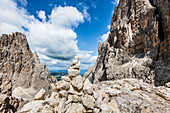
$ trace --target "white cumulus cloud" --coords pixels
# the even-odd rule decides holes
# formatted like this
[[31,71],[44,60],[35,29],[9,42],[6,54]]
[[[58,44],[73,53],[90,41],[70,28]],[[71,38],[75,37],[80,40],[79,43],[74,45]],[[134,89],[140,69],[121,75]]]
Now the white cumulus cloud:
[[[30,15],[25,8],[18,8],[16,3],[12,0],[1,0],[0,9],[0,34],[7,33],[5,34],[10,34],[13,32],[19,31],[25,34],[26,34],[29,44],[32,50],[37,52],[40,58],[41,62],[47,64],[47,66],[51,69],[66,69],[70,66],[71,62],[71,59],[76,55],[80,56],[80,63],[81,61],[83,65],[82,68],[84,69],[89,66],[86,65],[91,65],[95,63],[96,57],[91,55],[91,52],[87,51],[80,50],[77,45],[78,41],[77,35],[75,31],[74,30],[80,23],[84,23],[85,19],[90,21],[90,14],[87,13],[88,8],[86,6],[82,12],[79,11],[76,7],[68,6],[60,7],[62,6],[54,7],[52,10],[50,15],[48,15],[46,15],[45,11],[37,11],[38,13],[37,14],[38,18],[34,17],[34,15]],[[47,16],[50,18],[47,21]]]
[[46,18],[45,11],[40,10],[38,13],[38,17],[44,21],[46,20]]
[[99,37],[99,42],[103,43],[109,36],[110,30],[111,25],[107,25],[107,29],[108,31],[109,32],[105,33]]
[[111,2],[112,4],[117,5],[118,5],[120,0],[113,0],[115,1]]
[[101,36],[102,43],[103,42],[109,37],[109,33],[111,32],[108,32],[104,34]]

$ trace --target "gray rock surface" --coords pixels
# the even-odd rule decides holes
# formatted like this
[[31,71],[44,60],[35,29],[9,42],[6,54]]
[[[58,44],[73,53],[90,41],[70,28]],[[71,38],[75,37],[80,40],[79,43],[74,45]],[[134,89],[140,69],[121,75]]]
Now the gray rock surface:
[[0,38],[0,76],[6,76],[11,80],[12,84],[12,90],[18,87],[28,88],[32,87],[33,88],[38,92],[39,90],[43,88],[49,93],[51,88],[50,83],[54,82],[57,80],[52,76],[50,75],[49,71],[44,64],[41,64],[39,59],[36,53],[32,53],[30,49],[27,41],[26,36],[20,33],[16,32],[11,35],[7,35],[3,34]]
[[[86,112],[103,113],[137,113],[135,112],[144,113],[168,113],[170,110],[170,89],[164,86],[156,87],[150,84],[146,83],[141,80],[133,79],[121,79],[123,80],[108,81],[104,81],[97,84],[92,84],[92,94],[88,94],[81,91],[78,92],[77,89],[73,89],[72,93],[69,92],[70,89],[67,91],[61,88],[60,90],[53,90],[51,97],[45,99],[47,100],[42,100],[30,102],[20,109],[26,113],[36,111],[36,110],[40,112],[44,111],[49,110],[49,112],[56,112],[60,113],[64,112],[69,113],[82,113]],[[65,83],[63,78],[59,84]],[[83,82],[83,86],[88,85]],[[82,92],[81,96],[77,93]],[[72,86],[70,80],[70,87]],[[33,104],[37,103],[36,106]],[[56,103],[54,104],[52,106],[52,103]]]
[[[24,110],[24,113],[35,112],[44,112],[49,110],[49,112],[68,113],[87,113],[91,112],[98,113],[137,113],[135,112],[142,113],[168,113],[170,110],[170,89],[164,86],[156,87],[153,85],[146,83],[141,80],[133,79],[124,79],[112,81],[106,81],[100,82],[96,84],[91,84],[88,79],[83,79],[85,78],[79,75],[75,77],[71,76],[69,80],[66,76],[54,85],[53,86],[53,91],[50,97],[48,97],[44,100],[39,100],[40,102],[36,100],[28,103],[21,108],[20,112]],[[71,84],[78,78],[78,82],[75,84]],[[81,87],[80,89],[76,88],[79,83]],[[37,103],[36,107],[32,104]],[[80,82],[79,80],[83,80]]]
[[46,95],[49,95],[51,92],[51,83],[56,82],[56,79],[52,76],[50,75],[49,71],[44,64],[41,64],[39,59],[36,53],[32,53],[27,42],[26,36],[20,33],[17,32],[10,35],[3,34],[0,38],[0,97],[2,97],[0,100],[0,112],[3,113],[11,113],[15,112],[19,109],[25,104],[29,101],[33,100],[33,99],[35,95],[40,89],[44,88],[47,92]]
[[44,100],[45,98],[45,94],[46,94],[44,89],[42,89],[35,95],[34,100]]
[[3,77],[5,76],[1,77],[0,78],[0,113],[11,113],[15,112],[22,107],[29,101],[26,100],[21,99],[23,98],[16,98],[12,96],[12,85],[11,80],[9,80],[7,76]]
[[141,79],[145,82],[158,86],[163,85],[170,81],[170,29],[169,14],[170,10],[169,6],[170,2],[169,0],[120,0],[119,5],[115,7],[114,15],[113,15],[111,24],[110,33],[108,38],[103,44],[99,43],[98,51],[99,55],[95,66],[87,73],[83,76],[87,76],[92,83],[96,83],[107,80],[114,80],[126,78],[134,78]]

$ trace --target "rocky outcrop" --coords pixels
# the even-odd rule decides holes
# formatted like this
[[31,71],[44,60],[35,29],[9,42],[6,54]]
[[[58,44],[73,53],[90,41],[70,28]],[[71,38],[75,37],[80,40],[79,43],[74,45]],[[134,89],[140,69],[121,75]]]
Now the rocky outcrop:
[[170,27],[169,16],[169,1],[167,0],[120,0],[119,5],[115,7],[114,15],[112,19],[110,33],[108,39],[102,44],[99,43],[99,54],[96,65],[94,66],[93,70],[89,72],[89,74],[86,73],[86,77],[88,76],[89,80],[96,83],[107,80],[114,80],[126,78],[134,78],[141,79],[145,82],[158,86],[163,85],[170,81],[170,30],[169,25]]
[[15,112],[22,107],[24,107],[22,106],[28,102],[29,101],[24,100],[21,98],[16,98],[12,96],[12,85],[11,80],[8,79],[8,77],[0,77],[0,113],[11,113]]
[[41,64],[39,59],[36,53],[32,53],[27,42],[26,36],[20,33],[16,32],[11,35],[7,35],[3,34],[0,38],[0,98],[0,112],[5,113],[11,112],[15,112],[26,103],[29,101],[33,100],[34,97],[37,92],[41,89],[45,89],[47,95],[51,94],[51,83],[56,82],[56,79],[50,75],[49,71],[46,67],[45,65]]
[[49,71],[44,64],[41,64],[39,59],[36,53],[32,53],[27,42],[26,36],[20,33],[16,32],[11,35],[7,35],[3,34],[0,38],[0,75],[3,76],[7,76],[12,83],[12,88],[13,90],[16,88],[21,86],[23,88],[29,88],[31,87],[38,91],[43,88],[48,92],[50,91],[51,87],[50,88],[50,83],[54,81],[52,76],[50,75]]

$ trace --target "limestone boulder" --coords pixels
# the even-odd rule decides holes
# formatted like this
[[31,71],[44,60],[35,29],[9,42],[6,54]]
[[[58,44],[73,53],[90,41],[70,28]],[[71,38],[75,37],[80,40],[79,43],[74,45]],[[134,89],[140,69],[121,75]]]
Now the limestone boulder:
[[39,108],[43,108],[43,102],[45,101],[41,100],[35,100],[37,101],[33,101],[24,105],[19,111],[19,113],[21,113],[32,112],[36,110],[36,112]]
[[73,65],[69,68],[74,69],[79,69],[80,68],[80,64],[76,64],[74,65]]
[[169,82],[164,85],[169,88],[170,88],[170,82]]
[[110,95],[111,96],[116,96],[122,93],[121,92],[121,91],[117,89],[110,88],[106,88],[105,93]]
[[69,106],[70,107],[66,109],[66,113],[82,113],[86,111],[84,107],[81,103],[73,103]]
[[79,57],[77,56],[74,57],[75,60],[79,60]]
[[68,90],[68,94],[71,94],[81,96],[83,95],[83,91],[79,91],[72,86],[73,85],[70,85],[70,89]]
[[70,82],[71,81],[69,77],[67,76],[63,76],[62,75],[61,80],[67,81],[65,82]]
[[54,113],[54,112],[53,108],[48,105],[45,105],[42,110],[42,113]]
[[84,93],[88,94],[92,94],[93,92],[93,86],[89,80],[90,79],[86,79],[84,83],[84,85],[83,89]]
[[72,66],[73,65],[78,64],[79,60],[73,60]]
[[76,89],[81,90],[83,87],[83,79],[80,75],[78,76],[73,78],[71,82],[72,86],[74,86]]
[[63,90],[59,91],[59,95],[62,99],[62,97],[67,97],[68,93],[66,90]]
[[60,101],[58,106],[56,110],[57,112],[62,113],[64,112],[65,105],[66,99],[64,98],[63,97]]
[[37,92],[37,91],[31,88],[27,88],[27,89],[20,87],[15,88],[12,92],[12,96],[18,98],[24,98],[22,99],[32,101],[34,98]]
[[45,95],[46,93],[44,89],[42,89],[35,95],[34,100],[44,100],[45,99]]
[[77,70],[73,69],[68,69],[68,76],[71,78],[78,76],[80,74],[80,70],[75,69]]
[[77,95],[68,95],[68,102],[81,102],[81,97]]
[[56,90],[69,90],[70,86],[70,83],[65,81],[60,81],[56,83],[56,86],[54,86]]
[[95,104],[95,100],[94,97],[86,94],[86,95],[82,97],[82,101],[83,105],[89,109],[94,109]]

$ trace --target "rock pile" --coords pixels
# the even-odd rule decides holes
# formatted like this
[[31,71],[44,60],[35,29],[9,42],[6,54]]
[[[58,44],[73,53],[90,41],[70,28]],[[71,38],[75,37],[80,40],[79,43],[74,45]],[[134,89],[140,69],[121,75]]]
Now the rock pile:
[[[71,67],[69,70],[71,73],[67,76],[62,76],[60,81],[52,85],[52,89],[53,89],[52,93],[50,97],[44,97],[45,93],[43,89],[35,96],[34,101],[27,103],[24,107],[19,110],[19,113],[88,113],[113,113],[130,112],[153,113],[168,112],[170,109],[169,105],[170,97],[170,89],[165,87],[154,87],[151,85],[135,79],[126,79],[114,81],[108,81],[102,82],[98,84],[91,84],[89,80],[77,74],[78,70],[76,73],[70,71]],[[76,63],[72,62],[75,66],[78,62],[77,60]],[[77,67],[72,69],[78,69]]]
[[68,69],[68,76],[71,78],[78,76],[80,73],[80,64],[78,64],[79,60],[79,57],[77,56],[75,56],[72,64],[71,65],[70,69]]

